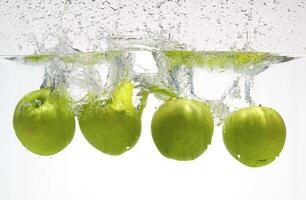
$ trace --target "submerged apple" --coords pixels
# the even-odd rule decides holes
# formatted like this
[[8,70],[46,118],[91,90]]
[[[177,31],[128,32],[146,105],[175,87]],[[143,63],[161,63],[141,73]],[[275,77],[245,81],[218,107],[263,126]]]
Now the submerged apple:
[[99,100],[94,97],[89,97],[88,101],[83,105],[79,112],[78,119],[81,131],[89,143],[99,150],[107,154],[114,155],[120,155],[133,147],[138,140],[141,132],[141,119],[140,112],[134,107],[132,103],[133,85],[129,82],[123,82],[116,90],[113,94],[111,99],[107,102]]
[[286,128],[283,120],[277,112],[271,108],[260,106],[250,106],[252,107],[243,108],[236,111],[231,114],[224,123],[223,132],[223,139],[226,147],[233,157],[242,163],[250,167],[258,167],[266,165],[272,162],[280,153],[285,143],[286,135]]
[[195,100],[179,99],[175,99],[173,100],[169,100],[158,108],[153,117],[151,125],[151,131],[154,142],[160,153],[166,157],[177,160],[193,160],[203,153],[211,142],[214,127],[213,118],[209,106],[204,103]]
[[26,94],[19,102],[15,109],[13,121],[14,130],[19,140],[27,149],[36,154],[46,156],[55,154],[62,150],[69,144],[73,137],[75,129],[75,124],[74,115],[71,109],[70,102],[67,96],[60,92],[52,92],[48,89],[40,89]]

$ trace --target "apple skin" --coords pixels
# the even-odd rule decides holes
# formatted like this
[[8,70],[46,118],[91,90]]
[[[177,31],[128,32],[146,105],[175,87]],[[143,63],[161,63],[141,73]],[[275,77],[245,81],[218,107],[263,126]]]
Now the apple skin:
[[274,109],[261,106],[252,106],[240,109],[232,113],[226,120],[223,127],[223,138],[226,148],[233,157],[245,165],[251,167],[260,167],[268,164],[275,160],[282,150],[284,146],[286,138],[286,129],[285,124],[282,118]]
[[71,141],[74,135],[75,129],[75,123],[74,114],[72,111],[69,99],[65,94],[58,92],[50,92],[50,89],[45,88],[28,93],[20,100],[15,109],[13,120],[13,125],[16,135],[22,144],[30,151],[36,154],[44,156],[54,155],[65,148]]
[[94,96],[89,97],[87,102],[83,104],[78,115],[78,119],[81,131],[88,142],[93,146],[100,151],[110,155],[120,155],[133,147],[137,142],[140,136],[141,130],[141,113],[134,107],[132,103],[133,85],[129,82],[123,82],[114,92],[110,100],[105,102],[100,100]]
[[174,99],[166,102],[160,106],[154,115],[151,124],[151,130],[153,139],[156,146],[160,153],[166,157],[171,159],[183,161],[192,160],[200,156],[207,148],[211,142],[214,128],[214,121],[209,106],[202,102],[194,100],[180,99]]

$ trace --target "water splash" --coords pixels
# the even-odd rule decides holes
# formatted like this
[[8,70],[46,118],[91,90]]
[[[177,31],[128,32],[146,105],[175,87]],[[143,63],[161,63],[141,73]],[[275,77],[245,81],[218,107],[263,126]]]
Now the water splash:
[[[138,39],[142,37],[144,41],[150,38],[161,38],[158,48],[164,47],[169,48],[169,44],[165,46],[163,41],[174,40],[181,44],[186,44],[183,50],[210,51],[235,51],[239,50],[250,51],[255,50],[260,51],[285,52],[283,51],[305,52],[306,44],[304,39],[305,33],[305,4],[303,0],[289,1],[277,1],[271,0],[257,1],[251,0],[242,2],[232,0],[206,1],[141,0],[119,1],[88,1],[80,0],[44,1],[40,0],[34,1],[21,1],[17,0],[11,1],[4,0],[0,2],[0,25],[5,32],[0,32],[0,40],[3,47],[0,51],[0,55],[20,55],[38,53],[44,53],[57,39],[57,34],[65,35],[71,42],[71,47],[79,49],[83,52],[103,51],[107,45],[107,37],[122,37],[131,36]],[[180,50],[174,44],[170,49]],[[45,48],[38,48],[42,43]],[[30,39],[34,34],[35,40]]]
[[[141,113],[145,106],[149,93],[154,93],[156,97],[164,101],[173,98],[184,98],[201,100],[210,104],[213,112],[216,124],[221,124],[230,112],[238,108],[255,104],[251,94],[251,90],[254,83],[253,77],[262,72],[272,64],[291,60],[294,57],[276,55],[259,52],[202,52],[179,50],[168,50],[172,47],[185,49],[175,41],[149,40],[145,43],[142,39],[121,37],[113,38],[109,37],[107,43],[108,51],[84,53],[77,49],[73,48],[67,38],[60,38],[57,44],[40,55],[39,54],[22,57],[8,57],[9,60],[31,64],[39,63],[45,65],[45,71],[44,80],[41,86],[42,88],[47,87],[54,89],[60,87],[67,91],[73,100],[74,107],[77,112],[80,105],[85,101],[88,94],[98,94],[100,100],[105,100],[111,98],[110,96],[118,85],[124,81],[130,81],[135,85],[134,89],[133,104]],[[212,99],[205,90],[201,91],[201,81],[206,80],[210,75],[212,78],[209,83],[205,83],[204,87],[209,86],[211,91],[218,90]],[[162,43],[166,46],[169,45],[167,50],[157,49]],[[216,81],[216,74],[222,74],[222,80]],[[216,89],[216,86],[222,86],[221,89]],[[226,76],[230,82],[225,82]]]

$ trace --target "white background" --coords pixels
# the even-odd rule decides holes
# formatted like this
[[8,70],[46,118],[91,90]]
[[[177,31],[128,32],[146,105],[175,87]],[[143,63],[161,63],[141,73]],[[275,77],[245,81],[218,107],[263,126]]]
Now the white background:
[[[15,136],[12,124],[12,120],[14,109],[19,99],[25,94],[40,87],[44,68],[40,66],[26,66],[6,61],[0,61],[0,200],[79,200],[148,199],[171,199],[218,200],[222,199],[233,200],[265,200],[269,199],[286,200],[301,200],[306,199],[305,187],[306,183],[306,134],[304,125],[306,121],[306,59],[304,58],[272,67],[258,76],[254,90],[254,95],[256,102],[276,109],[284,118],[287,128],[287,140],[282,153],[272,164],[261,168],[248,168],[232,158],[225,148],[222,140],[221,127],[215,128],[212,144],[204,154],[196,160],[188,162],[180,162],[167,159],[158,152],[152,140],[150,130],[150,122],[157,103],[151,96],[144,112],[142,122],[142,134],[139,141],[134,148],[121,156],[115,157],[109,156],[98,151],[89,144],[81,134],[78,127],[73,140],[69,146],[57,155],[50,157],[40,157],[31,153],[24,148]],[[201,78],[195,84],[201,84],[205,77]]]

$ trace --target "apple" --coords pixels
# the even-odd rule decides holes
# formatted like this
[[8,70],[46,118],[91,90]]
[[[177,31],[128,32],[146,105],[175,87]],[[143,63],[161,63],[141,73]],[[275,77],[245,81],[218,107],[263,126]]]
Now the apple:
[[133,85],[129,82],[125,81],[120,84],[114,92],[110,100],[106,101],[100,100],[95,96],[89,96],[87,102],[83,104],[78,115],[78,119],[81,131],[90,144],[100,151],[110,155],[118,155],[122,154],[133,147],[138,140],[141,132],[141,113],[132,105]]
[[154,114],[151,124],[152,137],[157,148],[161,154],[168,158],[176,160],[191,160],[195,159],[203,153],[211,142],[213,133],[214,125],[213,118],[209,106],[202,102],[196,100],[180,99],[173,99],[162,104]]
[[75,129],[75,123],[74,114],[72,111],[69,98],[63,93],[54,91],[52,93],[49,89],[45,88],[39,90],[33,91],[27,94],[20,100],[15,109],[13,120],[13,124],[16,135],[22,144],[30,151],[36,154],[46,156],[55,154],[62,150],[70,143],[74,135]]
[[223,127],[223,138],[226,148],[233,157],[245,165],[251,167],[259,167],[264,166],[272,162],[280,153],[284,147],[286,136],[286,129],[285,124],[281,116],[274,109],[261,106],[252,106],[240,109],[232,113],[226,120]]

